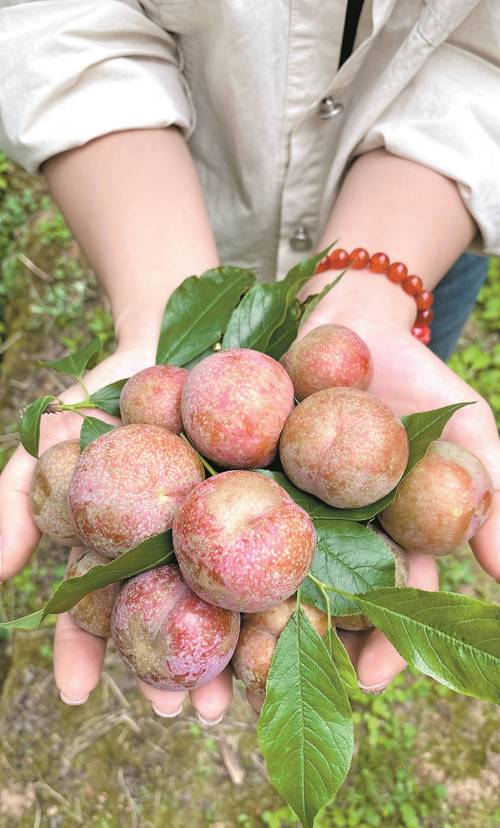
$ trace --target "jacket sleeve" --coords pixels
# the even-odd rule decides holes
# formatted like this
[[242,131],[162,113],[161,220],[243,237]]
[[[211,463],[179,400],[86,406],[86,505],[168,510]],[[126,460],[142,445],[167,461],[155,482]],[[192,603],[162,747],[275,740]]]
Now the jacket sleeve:
[[194,116],[188,90],[179,69],[174,38],[147,17],[136,0],[38,0],[34,2],[0,1],[0,149],[30,172],[38,172],[41,164],[55,154],[84,144],[96,137],[119,130],[178,125],[188,139],[194,128]]
[[482,2],[448,40],[434,51],[413,80],[373,125],[355,151],[356,156],[383,146],[392,154],[413,160],[437,171],[457,182],[463,200],[479,229],[480,237],[475,240],[473,250],[488,255],[500,255],[500,4]]

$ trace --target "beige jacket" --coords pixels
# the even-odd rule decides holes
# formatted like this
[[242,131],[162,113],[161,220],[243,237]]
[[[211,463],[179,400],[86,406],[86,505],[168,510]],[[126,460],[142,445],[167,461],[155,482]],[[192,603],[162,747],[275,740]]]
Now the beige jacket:
[[482,252],[500,254],[500,0],[365,0],[352,57],[337,70],[347,0],[50,0],[0,0],[0,147],[30,172],[49,157],[111,131],[178,124],[186,135],[201,177],[222,261],[257,269],[265,279],[279,277],[319,241],[346,167],[356,155],[378,147],[429,166],[457,181],[464,200],[480,228]]

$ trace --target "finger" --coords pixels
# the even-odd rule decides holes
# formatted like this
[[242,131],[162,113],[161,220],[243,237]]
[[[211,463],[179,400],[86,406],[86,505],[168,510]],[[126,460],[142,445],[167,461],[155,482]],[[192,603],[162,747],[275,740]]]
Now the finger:
[[212,726],[219,723],[222,719],[226,710],[230,706],[232,699],[232,671],[227,667],[222,673],[208,683],[191,691],[191,700],[194,707],[197,711],[199,721],[204,725],[208,726]]
[[0,484],[0,581],[6,580],[14,575],[26,564],[38,543],[40,534],[32,520],[29,503],[29,494],[33,472],[36,462],[23,448],[19,447],[10,459],[2,474]]
[[60,693],[61,700],[67,704],[78,705],[85,703],[98,683],[104,659],[106,646],[106,640],[86,632],[80,628],[68,613],[64,613],[57,616],[54,644],[54,673],[55,681]]
[[246,696],[249,703],[253,710],[258,714],[260,714],[261,709],[264,703],[264,698],[251,691],[247,689],[246,692]]
[[337,633],[345,648],[355,668],[370,631],[366,630],[360,631],[350,631],[337,629]]
[[480,565],[499,582],[500,580],[500,442],[493,414],[485,401],[481,400],[474,405],[461,410],[454,415],[445,433],[446,438],[464,446],[482,461],[490,473],[495,491],[490,516],[471,541],[472,548]]
[[[406,667],[406,663],[394,647],[380,631],[375,629],[367,637],[366,642],[359,655],[357,666],[358,679],[360,688],[367,693],[378,693],[385,689],[392,679]],[[432,556],[413,553],[407,553],[409,566],[408,585],[433,592],[439,588],[439,582],[436,562]]]
[[478,562],[486,572],[496,579],[500,584],[500,491],[497,491],[494,497],[492,511],[488,519],[485,523],[479,530],[471,541],[471,546]]
[[173,718],[179,715],[182,711],[184,702],[188,695],[187,691],[177,692],[165,691],[151,686],[141,680],[137,680],[138,687],[143,696],[150,701],[153,710],[155,714],[163,718]]

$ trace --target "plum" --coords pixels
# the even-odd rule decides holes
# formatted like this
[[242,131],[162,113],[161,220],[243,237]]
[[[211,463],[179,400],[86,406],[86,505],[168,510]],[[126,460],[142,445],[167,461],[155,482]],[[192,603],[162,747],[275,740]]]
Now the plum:
[[408,460],[408,441],[405,429],[387,405],[369,392],[353,388],[330,388],[318,392],[306,398],[291,413],[282,432],[280,443],[280,457],[286,474],[297,487],[318,497],[329,505],[340,508],[359,507],[370,504],[386,495],[401,479]]
[[188,376],[188,370],[172,365],[154,365],[139,372],[130,378],[123,388],[120,397],[120,405],[121,417],[124,424],[139,423],[161,426],[178,435],[182,430],[182,425],[180,408],[181,404],[181,392]]
[[333,387],[353,387],[365,390],[369,387],[373,374],[373,362],[367,345],[354,331],[341,325],[333,324],[324,324],[313,329],[301,339],[294,342],[281,360],[292,380],[296,399],[301,400],[323,389]]
[[[81,629],[95,635],[107,638],[111,635],[111,620],[113,605],[121,589],[122,581],[119,581],[88,593],[70,609],[70,614]],[[67,569],[66,579],[84,575],[94,566],[109,563],[109,559],[92,550],[85,550],[81,557]]]
[[290,498],[285,490],[271,479],[255,472],[238,470],[224,472],[206,480],[190,493],[179,509],[174,519],[173,536],[174,547],[183,576],[191,588],[205,600],[234,611],[257,612],[275,605],[294,593],[308,572],[315,548],[315,532],[310,516]]
[[165,565],[143,573],[130,579],[122,589],[114,605],[112,621],[112,638],[120,654],[136,676],[154,687],[165,690],[189,690],[202,685],[218,675],[230,661],[238,639],[240,619],[238,614],[205,602],[191,591],[175,566]]
[[204,479],[204,469],[198,454],[183,439],[160,427],[146,424],[130,424],[109,431],[87,446],[77,463],[70,485],[70,506],[78,533],[87,545],[109,557],[115,557],[150,536],[170,528],[176,511],[190,490]]
[[395,500],[378,517],[384,529],[395,541],[411,551],[436,555],[450,554],[464,546],[486,520],[491,509],[494,489],[492,481],[483,463],[466,449],[450,442],[438,440],[432,443],[426,454],[404,479],[399,487]]
[[70,481],[80,455],[79,440],[70,440],[56,444],[44,452],[36,464],[33,476],[30,495],[30,505],[33,521],[41,532],[56,542],[66,546],[77,545],[81,543],[71,514],[68,497]]
[[293,406],[293,385],[285,369],[271,357],[250,349],[235,349],[220,352],[207,357],[191,371],[182,393],[181,410],[184,427],[188,436],[203,455],[223,467],[240,468],[249,468],[269,465],[276,453],[279,437],[285,421]]

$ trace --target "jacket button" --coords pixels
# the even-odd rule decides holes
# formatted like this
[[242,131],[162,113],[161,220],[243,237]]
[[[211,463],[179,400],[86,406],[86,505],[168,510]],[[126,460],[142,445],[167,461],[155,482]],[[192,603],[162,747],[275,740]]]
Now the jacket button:
[[319,109],[319,114],[321,119],[328,119],[337,115],[341,113],[344,109],[344,105],[339,102],[335,102],[332,97],[326,97],[321,101]]
[[302,251],[309,250],[312,246],[312,241],[304,225],[300,224],[295,228],[289,241],[291,248],[296,251]]

